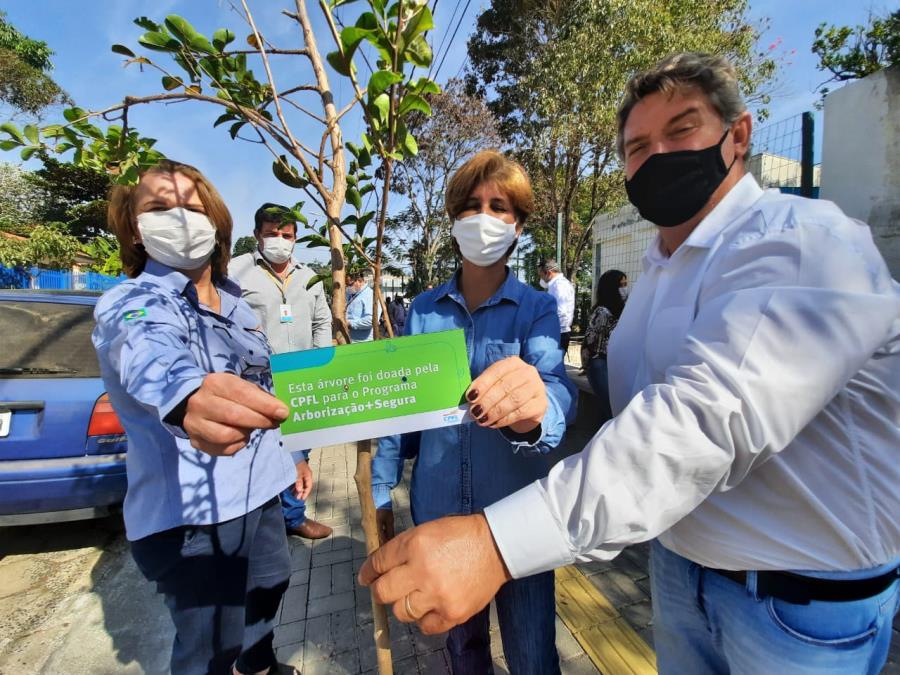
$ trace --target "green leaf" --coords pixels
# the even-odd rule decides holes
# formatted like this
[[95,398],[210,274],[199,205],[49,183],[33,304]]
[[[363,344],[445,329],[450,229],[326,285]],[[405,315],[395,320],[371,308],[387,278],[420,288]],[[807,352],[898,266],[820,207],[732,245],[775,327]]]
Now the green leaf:
[[9,122],[4,123],[0,124],[0,131],[6,132],[14,139],[19,142],[19,145],[26,145],[26,140],[21,131],[13,124]]
[[340,32],[340,37],[344,52],[344,57],[347,62],[351,61],[355,52],[362,40],[372,35],[373,31],[353,26],[347,26]]
[[170,91],[184,85],[180,79],[169,76],[162,76],[162,85],[165,90]]
[[0,140],[0,150],[9,151],[21,146],[22,144],[14,140],[9,139]]
[[272,168],[274,176],[282,183],[291,187],[299,189],[305,187],[308,182],[300,176],[297,170],[289,164],[286,155],[281,155],[279,160],[274,161]]
[[347,142],[345,145],[349,151],[353,154],[354,157],[359,157],[360,149],[352,142]]
[[347,201],[356,208],[357,211],[361,210],[362,206],[362,196],[356,188],[350,187],[347,190],[346,197]]
[[222,28],[215,31],[213,35],[213,45],[220,52],[224,50],[227,45],[236,39],[236,34],[226,28]]
[[157,51],[172,52],[177,51],[181,48],[181,44],[167,34],[160,32],[148,32],[138,38],[138,42],[149,49]]
[[35,146],[28,146],[21,150],[20,156],[23,161],[27,161],[38,151],[39,147]]
[[187,20],[180,16],[172,14],[166,17],[165,24],[174,36],[186,46],[198,51],[202,51],[210,53],[214,52],[213,47],[205,37],[196,31],[192,25]]
[[410,90],[421,95],[433,94],[437,94],[441,92],[441,88],[433,81],[424,76],[420,78],[413,84],[409,88]]
[[358,185],[358,180],[356,176],[352,173],[348,173],[346,177],[347,184],[350,186],[355,187]]
[[375,189],[375,185],[371,183],[367,183],[367,184],[363,186],[360,190],[360,195],[364,196]]
[[341,6],[350,4],[356,1],[357,0],[332,0],[334,1],[330,4],[333,9],[338,7]]
[[379,24],[375,15],[371,12],[365,12],[359,16],[355,24],[356,27],[367,30],[374,31],[379,31]]
[[430,66],[432,59],[432,49],[423,36],[418,36],[409,44],[404,53],[407,59],[415,65],[421,67],[426,68]]
[[240,121],[236,122],[230,127],[229,132],[232,139],[236,138],[239,131],[246,123],[245,119]]
[[230,113],[225,113],[217,118],[213,124],[214,128],[226,122],[235,120],[234,115]]
[[153,21],[145,16],[144,16],[134,19],[134,23],[147,31],[156,32],[160,31],[162,27],[161,25]]
[[297,208],[295,208],[290,211],[290,216],[293,222],[299,222],[304,224],[308,226],[308,221],[307,217],[303,214],[301,210]]
[[42,129],[42,133],[45,138],[55,138],[62,137],[64,134],[62,125],[54,124],[56,125],[48,125]]
[[88,114],[83,109],[76,107],[64,109],[63,114],[64,118],[69,122],[73,122],[79,119],[85,118]]
[[344,59],[339,51],[335,51],[327,54],[326,59],[330,66],[337,72],[342,75],[346,76],[350,76],[350,68],[348,62]]
[[137,56],[132,50],[125,46],[121,44],[113,44],[111,47],[111,51],[114,53],[133,58]]
[[389,87],[402,81],[403,77],[402,74],[391,71],[383,70],[377,70],[371,77],[368,83],[368,92],[370,99],[373,99],[383,92]]
[[403,32],[403,38],[405,43],[409,44],[418,36],[423,33],[434,28],[434,22],[432,14],[427,5],[423,5],[413,16],[404,27]]
[[431,107],[424,98],[416,94],[407,94],[403,98],[399,107],[398,113],[401,117],[414,110],[421,112],[427,116],[431,116],[432,112]]
[[383,17],[384,16],[385,0],[371,0],[372,7],[379,15]]
[[388,95],[383,93],[371,101],[370,107],[382,126],[386,124],[388,120],[390,105],[390,99]]
[[400,140],[401,146],[406,153],[411,156],[414,156],[418,154],[418,148],[417,143],[413,135],[407,132],[401,136]]
[[24,126],[24,135],[32,145],[37,145],[39,142],[39,133],[38,128],[34,125],[28,125]]

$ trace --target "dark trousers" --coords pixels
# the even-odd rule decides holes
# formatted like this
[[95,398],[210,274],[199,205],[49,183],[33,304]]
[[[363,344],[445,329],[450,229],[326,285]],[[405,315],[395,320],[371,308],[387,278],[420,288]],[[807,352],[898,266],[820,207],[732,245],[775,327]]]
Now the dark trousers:
[[570,331],[560,333],[560,347],[563,352],[563,357],[565,361],[568,350],[571,335],[571,331]]
[[157,583],[157,591],[164,595],[176,629],[171,661],[172,675],[227,675],[234,663],[240,673],[254,673],[276,665],[272,644],[275,615],[290,578],[291,565],[281,508],[277,497],[242,517],[212,525],[178,527],[132,542],[132,555],[146,579]]
[[[553,571],[514,580],[502,586],[495,599],[503,649],[510,675],[552,675],[560,673],[559,658],[555,643],[555,579]],[[463,624],[450,630],[447,641],[447,646],[453,673],[457,675],[488,675],[494,673],[491,652],[489,626],[490,605]]]

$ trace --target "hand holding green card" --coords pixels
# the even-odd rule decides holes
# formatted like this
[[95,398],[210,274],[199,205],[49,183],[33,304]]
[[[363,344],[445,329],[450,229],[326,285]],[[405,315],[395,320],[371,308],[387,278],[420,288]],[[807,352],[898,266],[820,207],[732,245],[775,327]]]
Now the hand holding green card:
[[286,450],[297,450],[458,424],[462,422],[468,410],[463,397],[471,381],[463,329],[274,355],[270,358],[276,396],[290,408],[289,418],[281,425]]

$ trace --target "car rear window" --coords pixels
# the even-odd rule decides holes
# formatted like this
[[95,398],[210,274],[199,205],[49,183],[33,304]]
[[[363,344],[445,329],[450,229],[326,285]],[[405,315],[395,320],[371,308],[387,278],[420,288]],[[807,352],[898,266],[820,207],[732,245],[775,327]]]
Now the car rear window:
[[93,305],[16,301],[0,301],[0,344],[4,345],[0,351],[0,379],[31,378],[70,378],[99,377],[99,365],[91,340],[91,334],[94,327]]

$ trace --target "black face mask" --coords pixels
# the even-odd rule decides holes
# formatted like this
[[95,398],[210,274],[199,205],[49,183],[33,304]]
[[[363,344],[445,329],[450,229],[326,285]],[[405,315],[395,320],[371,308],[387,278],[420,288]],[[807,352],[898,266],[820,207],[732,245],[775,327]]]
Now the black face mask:
[[631,203],[636,207],[643,218],[661,227],[672,227],[688,221],[702,209],[727,175],[734,163],[726,167],[720,150],[729,131],[727,129],[717,144],[700,150],[688,150],[654,154],[647,159],[630,180],[625,181],[626,192]]

